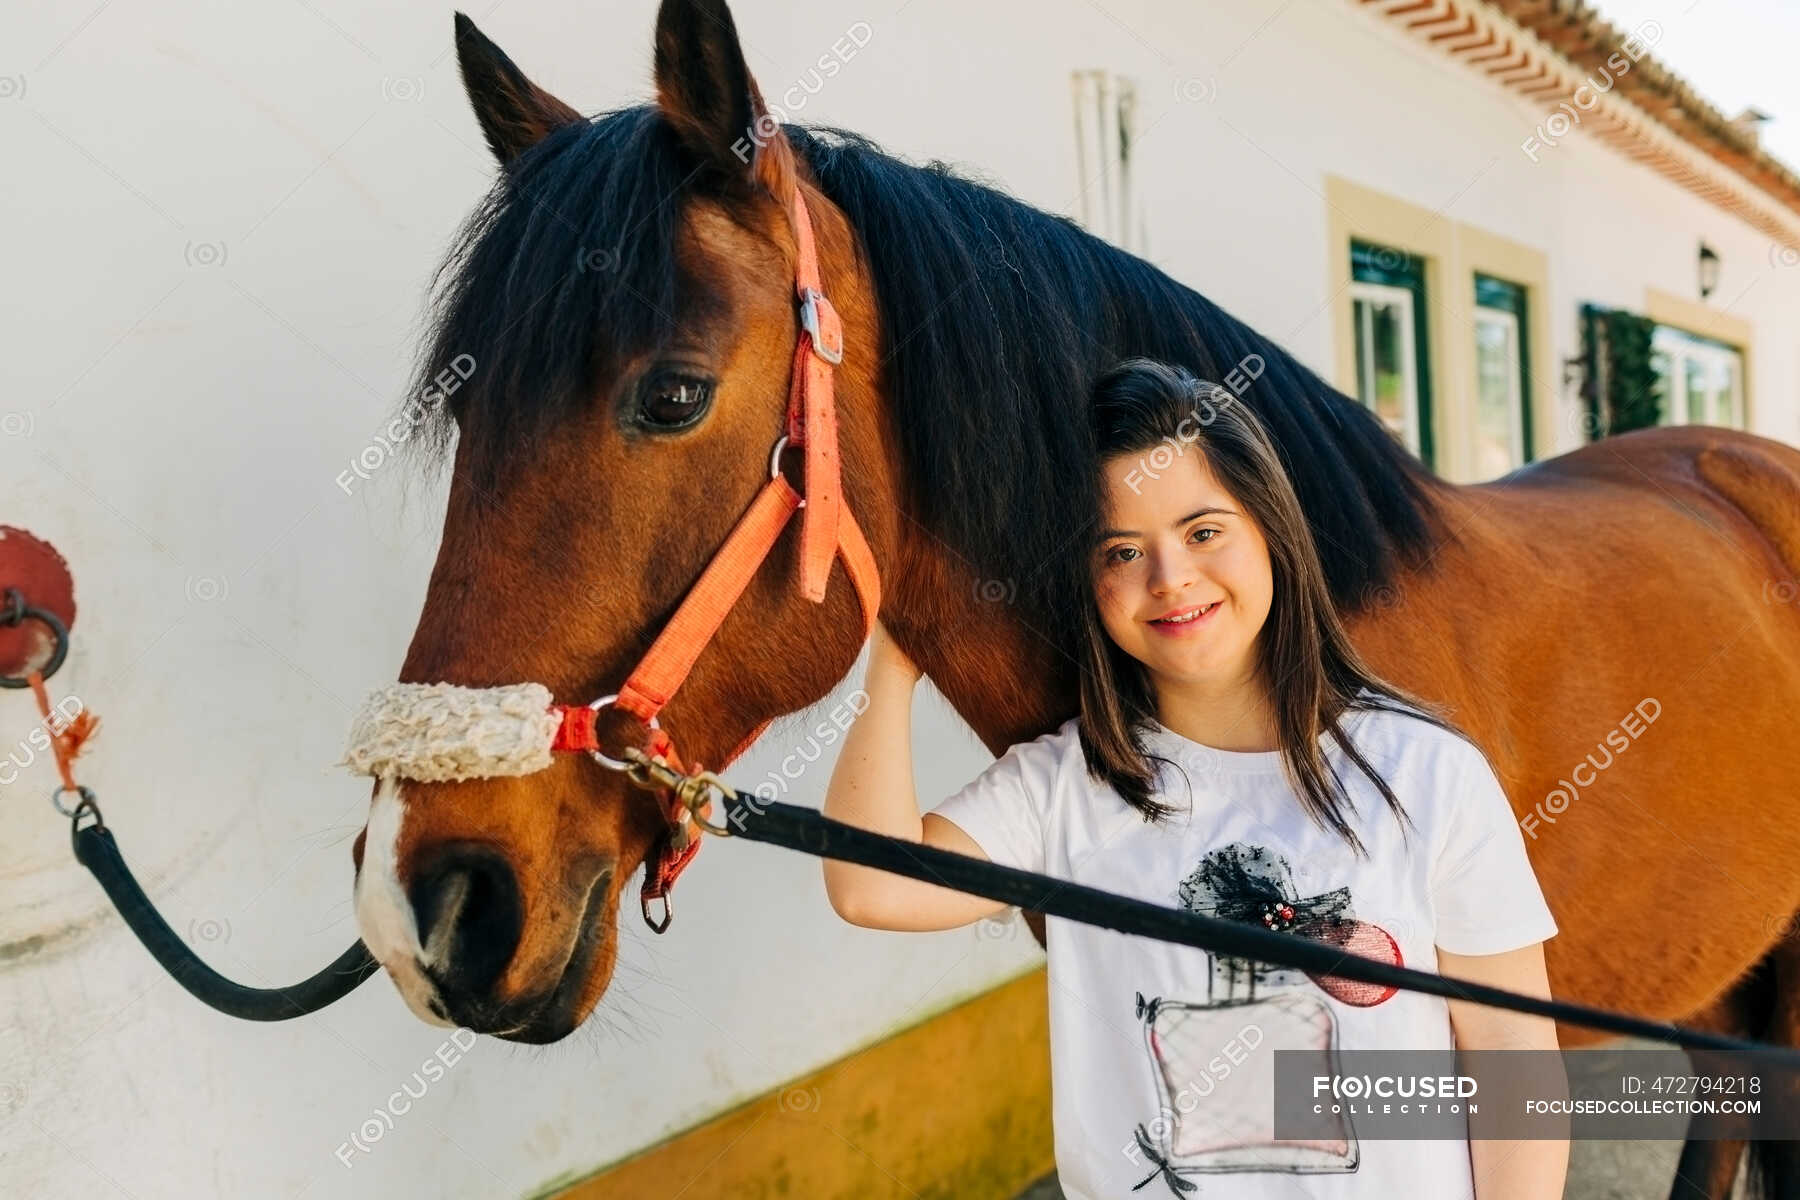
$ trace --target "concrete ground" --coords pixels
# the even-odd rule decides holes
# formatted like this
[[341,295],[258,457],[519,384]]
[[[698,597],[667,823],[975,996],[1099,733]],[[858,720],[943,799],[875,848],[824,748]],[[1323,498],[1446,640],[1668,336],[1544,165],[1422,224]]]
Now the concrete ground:
[[[1668,1196],[1682,1144],[1674,1141],[1606,1141],[1578,1140],[1572,1143],[1570,1173],[1563,1200],[1663,1200]],[[1016,1200],[1064,1200],[1053,1175],[1028,1188]],[[1743,1179],[1741,1173],[1734,1196],[1743,1196]]]
[[[1620,1142],[1578,1141],[1572,1144],[1570,1177],[1563,1200],[1663,1200],[1668,1195],[1681,1144],[1673,1142]],[[1053,1175],[1028,1188],[1016,1200],[1064,1200]]]

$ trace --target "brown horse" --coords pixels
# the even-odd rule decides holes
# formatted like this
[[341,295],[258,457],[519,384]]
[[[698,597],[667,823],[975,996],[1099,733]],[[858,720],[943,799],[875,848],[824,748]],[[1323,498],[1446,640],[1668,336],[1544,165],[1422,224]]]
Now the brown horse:
[[[665,0],[655,34],[656,102],[587,118],[535,86],[463,16],[456,21],[462,77],[502,175],[450,258],[422,380],[453,360],[477,364],[432,420],[454,463],[441,547],[402,680],[483,687],[538,680],[568,704],[615,692],[767,477],[795,356],[795,238],[783,196],[802,189],[848,349],[836,375],[845,502],[860,522],[885,584],[880,617],[993,752],[1052,728],[1076,709],[1073,663],[1059,648],[1075,580],[1061,551],[1085,529],[1086,381],[1121,357],[1140,354],[1182,363],[1203,377],[1257,376],[1244,394],[1278,438],[1355,640],[1385,675],[1437,703],[1485,748],[1507,786],[1562,933],[1547,948],[1556,993],[1585,1002],[1800,1045],[1800,872],[1800,758],[1788,722],[1800,705],[1800,451],[1720,429],[1659,430],[1608,439],[1477,487],[1452,486],[1430,474],[1354,402],[1191,289],[1070,224],[935,165],[907,165],[854,135],[771,121],[721,0]],[[664,831],[652,798],[582,757],[526,777],[382,786],[355,852],[363,934],[418,1013],[526,1042],[564,1037],[594,1009],[613,973],[620,892]],[[715,765],[763,722],[820,700],[854,665],[863,627],[856,594],[840,569],[819,604],[794,595],[796,529],[789,528],[661,718],[686,758]],[[1683,1165],[1697,1195],[1723,1195],[1738,1148],[1694,1143]],[[643,735],[629,715],[607,712],[599,732],[614,747]],[[1781,1179],[1797,1179],[1790,1143],[1774,1143]]]

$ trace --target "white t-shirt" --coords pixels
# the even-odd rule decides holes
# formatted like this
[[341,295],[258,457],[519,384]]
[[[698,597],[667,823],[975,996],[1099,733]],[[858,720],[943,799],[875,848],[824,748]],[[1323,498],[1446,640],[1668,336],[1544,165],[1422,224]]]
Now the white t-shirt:
[[[1366,859],[1306,814],[1282,771],[1280,752],[1227,752],[1200,745],[1158,724],[1147,737],[1149,749],[1181,764],[1193,792],[1174,768],[1159,764],[1160,797],[1179,811],[1154,825],[1087,773],[1074,718],[1031,742],[1017,744],[934,811],[964,829],[993,861],[1173,907],[1256,921],[1270,904],[1278,926],[1411,968],[1436,970],[1436,945],[1463,955],[1498,953],[1544,940],[1557,933],[1503,791],[1481,751],[1459,736],[1410,715],[1357,709],[1343,719],[1347,733],[1396,794],[1416,828],[1404,830],[1370,780],[1326,737],[1325,754],[1355,803],[1344,815],[1369,851]],[[1241,1200],[1316,1198],[1467,1200],[1474,1195],[1466,1140],[1357,1140],[1352,1123],[1340,1139],[1281,1143],[1272,1137],[1272,1052],[1277,1049],[1450,1049],[1455,1045],[1445,999],[1267,967],[1049,917],[1047,938],[1055,1152],[1062,1187],[1070,1200],[1176,1194],[1174,1178],[1201,1185],[1199,1194]]]

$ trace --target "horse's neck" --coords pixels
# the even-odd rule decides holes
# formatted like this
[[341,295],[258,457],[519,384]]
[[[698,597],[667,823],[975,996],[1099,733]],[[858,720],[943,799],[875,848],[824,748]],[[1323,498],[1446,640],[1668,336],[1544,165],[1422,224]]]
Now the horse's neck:
[[1048,632],[1031,628],[1021,615],[1013,582],[979,577],[973,568],[916,523],[908,522],[895,583],[883,611],[883,621],[898,643],[994,754],[1050,730],[1077,710],[1073,648],[1054,646]]
[[[1047,634],[1027,628],[1018,608],[1016,583],[982,570],[954,551],[913,512],[904,512],[906,490],[897,484],[905,467],[897,446],[897,430],[891,409],[844,409],[840,429],[846,460],[860,464],[854,485],[868,536],[881,548],[893,548],[883,568],[882,621],[896,641],[993,753],[1049,730],[1077,711],[1073,656],[1051,645]],[[887,359],[878,303],[866,275],[847,271],[834,286],[833,302],[845,323],[847,343],[881,351],[866,361],[880,364]],[[834,262],[855,261],[855,237],[840,209],[821,200],[815,224],[822,254]],[[879,395],[879,371],[846,358],[845,373],[866,369],[866,378],[845,380],[861,394]],[[893,506],[901,516],[883,520],[883,508]]]

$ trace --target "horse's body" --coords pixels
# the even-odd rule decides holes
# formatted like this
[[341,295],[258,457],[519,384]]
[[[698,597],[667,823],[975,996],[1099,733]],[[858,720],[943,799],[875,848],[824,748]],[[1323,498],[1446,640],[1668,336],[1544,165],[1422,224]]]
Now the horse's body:
[[[1651,431],[1605,441],[1475,487],[1435,479],[1359,406],[1189,288],[1068,223],[940,170],[903,165],[865,144],[767,124],[723,4],[666,0],[657,28],[659,104],[588,121],[537,88],[467,22],[458,23],[462,68],[477,115],[509,178],[465,243],[423,370],[467,352],[482,368],[450,402],[458,439],[443,545],[402,678],[483,686],[537,679],[567,703],[613,691],[766,476],[794,348],[792,238],[770,196],[799,183],[815,216],[821,260],[849,347],[838,376],[845,500],[861,523],[885,584],[880,618],[994,753],[1050,729],[1075,710],[1075,680],[1045,602],[1070,580],[1052,566],[1091,516],[1085,381],[1123,356],[1159,356],[1217,380],[1254,354],[1260,378],[1245,393],[1280,445],[1353,637],[1382,674],[1440,706],[1486,750],[1532,835],[1527,846],[1561,929],[1547,948],[1553,991],[1567,998],[1799,1045],[1800,757],[1786,723],[1800,707],[1800,450],[1715,428]],[[591,1011],[610,980],[618,893],[658,836],[658,817],[620,778],[574,760],[532,777],[414,785],[382,791],[357,853],[363,934],[420,1013],[527,1041],[561,1038]],[[840,570],[818,605],[794,600],[790,536],[753,581],[663,718],[688,758],[713,763],[768,716],[805,709],[843,677],[861,645],[857,601]],[[704,415],[685,425],[644,423],[641,396],[666,407],[670,369],[706,384]],[[1732,1147],[1695,1143],[1683,1163],[1697,1195],[1722,1195],[1736,1166]],[[1777,1187],[1800,1180],[1784,1151]],[[607,271],[568,274],[599,252]],[[743,130],[766,135],[746,159]]]
[[[1800,576],[1800,450],[1721,429],[1651,431],[1602,442],[1519,471],[1499,483],[1455,489],[1442,503],[1457,538],[1354,619],[1352,635],[1382,673],[1445,707],[1488,753],[1525,827],[1529,853],[1561,930],[1546,948],[1554,990],[1564,996],[1673,1020],[1700,1015],[1772,950],[1786,954],[1800,900],[1799,750],[1791,721],[1800,699],[1800,612],[1779,582]],[[1788,967],[1786,1042],[1800,1032],[1800,958]],[[1587,1031],[1563,1027],[1565,1045],[1593,1040]]]
[[[1529,836],[1527,849],[1560,929],[1545,948],[1552,990],[1562,997],[1792,1046],[1800,1044],[1800,836],[1800,744],[1792,724],[1800,696],[1800,450],[1721,429],[1670,429],[1609,439],[1514,473],[1498,483],[1454,489],[1441,503],[1459,538],[1418,571],[1405,572],[1352,625],[1353,636],[1380,672],[1452,712],[1491,759]],[[1684,1147],[1671,1193],[1678,1200],[1719,1200],[1731,1194],[1743,1143],[1693,1140]],[[1800,1195],[1800,1167],[1791,1141],[1753,1145],[1753,1195]],[[1565,1047],[1596,1041],[1593,1031],[1561,1026]]]

